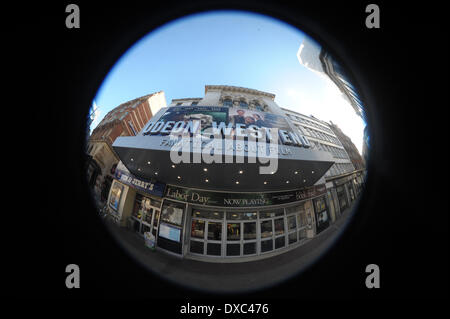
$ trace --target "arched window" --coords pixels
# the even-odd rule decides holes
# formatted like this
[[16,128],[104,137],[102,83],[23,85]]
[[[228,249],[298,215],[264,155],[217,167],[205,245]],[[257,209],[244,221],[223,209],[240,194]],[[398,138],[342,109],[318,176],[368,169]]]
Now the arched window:
[[233,104],[231,99],[230,98],[226,98],[223,102],[223,106],[228,107],[232,107]]
[[239,105],[240,108],[248,108],[248,103],[246,101],[242,100],[240,100]]
[[263,112],[264,110],[264,108],[260,105],[261,104],[257,101],[254,102],[255,108],[258,112],[259,111]]

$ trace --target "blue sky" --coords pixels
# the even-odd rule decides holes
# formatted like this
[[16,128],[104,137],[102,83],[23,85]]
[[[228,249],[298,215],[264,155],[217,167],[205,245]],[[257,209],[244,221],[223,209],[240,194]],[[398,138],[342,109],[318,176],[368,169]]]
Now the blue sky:
[[[257,14],[234,11],[218,11],[192,15],[169,23],[144,37],[125,53],[111,70],[100,87],[95,99],[100,114],[90,127],[93,128],[113,108],[126,101],[161,90],[165,92],[167,104],[174,98],[204,97],[204,85],[231,85],[251,88],[276,94],[275,101],[279,106],[337,123],[361,151],[363,127],[362,121],[357,119],[350,107],[341,99],[338,90],[326,80],[299,64],[296,54],[306,34],[293,27],[276,19]],[[340,109],[345,107],[351,109],[344,112]]]

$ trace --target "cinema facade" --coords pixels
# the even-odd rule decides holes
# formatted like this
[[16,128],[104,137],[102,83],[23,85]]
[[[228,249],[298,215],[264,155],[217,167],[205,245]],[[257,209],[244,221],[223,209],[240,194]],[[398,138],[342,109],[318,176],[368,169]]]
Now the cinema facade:
[[[118,225],[129,228],[142,236],[147,232],[155,235],[156,249],[181,257],[213,262],[234,262],[255,260],[283,253],[302,244],[330,226],[342,211],[340,202],[345,202],[347,207],[361,190],[362,176],[357,172],[327,182],[324,176],[335,162],[329,153],[311,148],[307,137],[285,115],[282,109],[275,104],[273,94],[240,87],[207,85],[204,98],[178,99],[159,111],[136,136],[118,137],[112,146],[120,158],[108,199],[109,211]],[[336,187],[341,187],[338,195]]]

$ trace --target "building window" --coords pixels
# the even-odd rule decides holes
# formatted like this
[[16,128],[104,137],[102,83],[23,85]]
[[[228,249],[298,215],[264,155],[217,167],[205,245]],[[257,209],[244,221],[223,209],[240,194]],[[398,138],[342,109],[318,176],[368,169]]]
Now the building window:
[[223,101],[223,106],[228,107],[232,107],[233,104],[231,99],[228,98]]
[[198,101],[195,101],[191,103],[191,107],[192,106],[198,105]]
[[179,102],[175,105],[177,106],[181,106],[182,104],[182,102]]
[[264,110],[264,108],[257,102],[255,102],[255,108],[258,112],[259,111],[263,112]]
[[134,135],[137,135],[137,133],[131,121],[128,121],[129,126]]
[[242,100],[239,102],[239,106],[242,108],[248,108],[248,103]]

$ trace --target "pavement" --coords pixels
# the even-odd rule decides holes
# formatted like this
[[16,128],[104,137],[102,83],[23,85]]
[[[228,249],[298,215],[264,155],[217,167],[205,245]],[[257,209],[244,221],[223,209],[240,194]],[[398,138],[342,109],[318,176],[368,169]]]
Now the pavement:
[[172,282],[189,288],[208,292],[225,293],[248,292],[271,286],[288,279],[304,270],[318,259],[328,249],[341,233],[352,214],[356,201],[332,224],[313,238],[307,240],[301,245],[282,254],[255,261],[227,263],[208,262],[176,257],[160,251],[153,251],[144,245],[144,239],[133,231],[110,223],[109,228],[116,238],[133,257],[151,271]]

